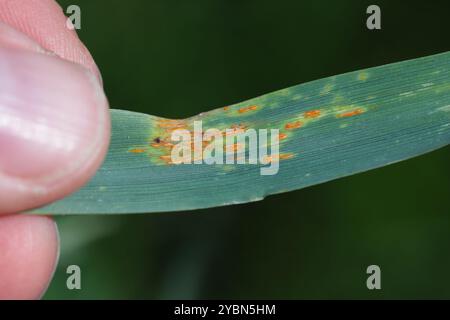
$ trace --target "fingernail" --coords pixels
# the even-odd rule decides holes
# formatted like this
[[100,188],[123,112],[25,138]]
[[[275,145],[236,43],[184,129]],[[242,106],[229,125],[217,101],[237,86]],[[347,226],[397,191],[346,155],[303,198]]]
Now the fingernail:
[[20,48],[32,51],[43,53],[51,53],[44,49],[37,43],[24,34],[4,23],[0,22],[0,42],[2,46],[16,48]]
[[0,46],[0,174],[49,184],[63,178],[66,173],[78,166],[94,152],[107,123],[107,102],[100,84],[87,69],[55,57],[12,47]]

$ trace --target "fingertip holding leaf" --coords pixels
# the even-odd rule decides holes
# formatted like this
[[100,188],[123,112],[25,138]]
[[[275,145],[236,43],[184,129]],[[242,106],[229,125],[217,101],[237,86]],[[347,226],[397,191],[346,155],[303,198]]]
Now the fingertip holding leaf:
[[[162,212],[198,209],[260,200],[269,195],[298,189],[383,166],[429,152],[450,143],[450,52],[344,74],[311,82],[274,92],[234,105],[224,107],[183,120],[173,120],[121,110],[112,110],[112,139],[107,159],[90,183],[78,192],[35,213],[53,212],[57,214],[100,214]],[[176,130],[192,130],[195,121],[202,121],[204,129],[213,128],[238,130],[251,129],[278,129],[279,155],[276,159],[266,158],[266,162],[279,161],[279,171],[273,175],[260,175],[260,165],[218,164],[173,164],[171,154],[174,144],[170,135]],[[240,150],[237,143],[232,149]]]

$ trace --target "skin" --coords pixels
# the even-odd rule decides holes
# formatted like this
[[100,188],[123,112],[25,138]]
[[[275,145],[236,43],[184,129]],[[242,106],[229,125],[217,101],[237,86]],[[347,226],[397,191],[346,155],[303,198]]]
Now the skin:
[[101,77],[97,67],[89,52],[78,38],[75,32],[66,27],[66,19],[61,8],[52,0],[0,0],[0,299],[37,299],[43,295],[53,275],[59,254],[58,233],[56,225],[50,217],[19,214],[29,209],[43,205],[64,197],[78,189],[88,181],[102,163],[109,144],[110,126],[107,100],[103,91]]

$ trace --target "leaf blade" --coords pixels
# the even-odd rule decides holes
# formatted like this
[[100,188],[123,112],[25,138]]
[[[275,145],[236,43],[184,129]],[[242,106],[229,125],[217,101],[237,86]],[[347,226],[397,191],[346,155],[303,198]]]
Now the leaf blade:
[[[354,72],[314,81],[275,92],[240,103],[183,120],[170,120],[142,114],[118,110],[112,110],[113,133],[110,150],[105,163],[88,185],[70,197],[35,211],[37,213],[73,214],[158,212],[188,210],[261,200],[267,195],[294,190],[383,166],[419,155],[450,144],[450,52],[436,55]],[[207,128],[227,128],[238,126],[257,129],[266,128],[277,128],[281,131],[280,153],[286,155],[279,163],[279,173],[273,176],[260,176],[260,166],[250,165],[168,165],[168,148],[160,145],[169,143],[168,136],[173,128],[192,128],[193,122],[201,119]]]

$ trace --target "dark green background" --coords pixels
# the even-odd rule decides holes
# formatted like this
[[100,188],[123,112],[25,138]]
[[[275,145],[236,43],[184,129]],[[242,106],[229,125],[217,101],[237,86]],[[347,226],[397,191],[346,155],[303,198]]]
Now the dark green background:
[[[181,213],[119,216],[68,217],[58,218],[62,241],[60,263],[46,298],[409,298],[450,298],[450,151],[448,147],[427,155],[394,165],[298,191],[269,197],[262,202]],[[264,1],[216,1],[60,0],[61,5],[79,4],[82,11],[82,29],[78,33],[92,53],[102,72],[106,91],[112,107],[144,112],[160,116],[180,118],[240,101],[289,86],[340,73],[450,50],[450,5],[448,1],[375,1],[382,8],[382,31],[368,31],[365,26],[367,1]],[[66,267],[75,263],[82,268],[82,291],[66,290]],[[366,267],[372,264],[380,265],[382,273],[382,291],[369,291],[366,287]]]

